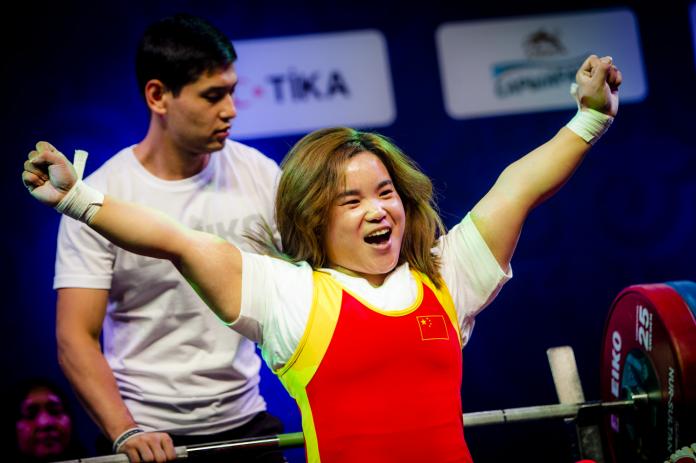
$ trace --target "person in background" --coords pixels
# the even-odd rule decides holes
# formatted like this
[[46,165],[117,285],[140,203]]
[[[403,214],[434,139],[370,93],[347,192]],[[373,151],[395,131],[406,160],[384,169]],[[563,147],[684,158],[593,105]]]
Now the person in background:
[[[124,251],[78,221],[64,217],[59,230],[54,287],[57,291],[57,341],[60,366],[105,437],[98,446],[99,453],[125,452],[133,462],[174,459],[174,446],[282,433],[282,422],[266,411],[266,404],[258,389],[261,362],[251,341],[222,325],[170,263]],[[230,40],[207,20],[182,13],[156,22],[145,31],[136,53],[136,72],[139,88],[150,113],[148,131],[140,142],[118,152],[85,181],[117,198],[160,209],[190,227],[210,231],[246,250],[252,249],[242,236],[259,225],[274,228],[273,202],[279,169],[275,162],[254,149],[228,138],[237,113],[233,97],[238,80],[235,68],[236,52]],[[273,463],[285,461],[280,451],[255,456],[241,455],[242,461]]]
[[47,379],[35,378],[21,383],[17,389],[11,402],[14,428],[16,439],[14,453],[14,461],[18,463],[45,462],[62,460],[81,457],[83,452],[82,447],[76,438],[73,421],[65,395],[57,386]]

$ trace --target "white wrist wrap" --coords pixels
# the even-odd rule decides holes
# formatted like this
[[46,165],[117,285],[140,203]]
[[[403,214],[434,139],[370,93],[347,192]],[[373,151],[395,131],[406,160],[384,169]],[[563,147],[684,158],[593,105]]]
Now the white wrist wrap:
[[585,140],[588,143],[592,145],[606,132],[611,125],[614,119],[613,117],[590,108],[582,109],[577,93],[578,87],[577,83],[572,83],[570,87],[570,93],[575,99],[577,104],[578,110],[576,114],[566,126],[569,129]]
[[613,117],[589,108],[583,110],[579,110],[576,114],[566,126],[569,129],[585,140],[589,144],[594,145],[608,129],[611,125],[614,119]]
[[80,221],[89,224],[103,203],[104,199],[104,195],[97,190],[87,185],[81,181],[88,153],[82,150],[76,150],[74,156],[73,164],[77,174],[78,180],[64,197],[55,207],[58,212]]
[[76,171],[79,181],[83,178],[84,169],[85,167],[88,154],[85,150],[75,150],[74,155],[73,161],[73,165]]
[[55,207],[57,211],[72,218],[83,222],[89,224],[103,203],[104,199],[104,194],[89,186],[80,180],[75,184],[66,195]]

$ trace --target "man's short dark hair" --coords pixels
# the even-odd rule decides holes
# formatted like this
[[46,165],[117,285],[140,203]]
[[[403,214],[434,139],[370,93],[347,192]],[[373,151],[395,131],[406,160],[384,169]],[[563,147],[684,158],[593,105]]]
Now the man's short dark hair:
[[136,61],[136,73],[140,91],[144,92],[145,84],[150,80],[158,78],[176,97],[184,86],[195,81],[204,73],[225,69],[236,60],[237,56],[230,39],[212,24],[202,18],[186,14],[178,14],[163,19],[151,25],[145,32],[137,50]]

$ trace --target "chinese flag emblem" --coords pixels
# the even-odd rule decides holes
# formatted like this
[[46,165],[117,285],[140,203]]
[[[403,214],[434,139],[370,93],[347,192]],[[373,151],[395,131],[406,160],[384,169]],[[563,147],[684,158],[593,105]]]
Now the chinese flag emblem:
[[447,328],[443,315],[429,315],[427,316],[417,316],[416,318],[419,327],[422,340],[445,340],[449,339]]

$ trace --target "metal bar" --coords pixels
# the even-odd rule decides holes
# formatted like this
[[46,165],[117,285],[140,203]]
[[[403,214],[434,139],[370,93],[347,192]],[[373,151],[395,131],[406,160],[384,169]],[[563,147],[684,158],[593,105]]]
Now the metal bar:
[[[175,451],[177,456],[177,460],[187,459],[189,455],[199,452],[204,455],[206,452],[221,451],[226,451],[233,448],[245,449],[258,448],[276,448],[299,447],[304,445],[304,438],[301,432],[240,439],[218,442],[175,447]],[[119,453],[117,454],[63,461],[58,463],[130,463],[126,454]]]
[[[547,349],[547,356],[557,395],[561,404],[567,404],[582,403],[586,401],[581,383],[574,352],[571,346],[560,346]],[[597,422],[583,423],[578,419],[580,415],[563,419],[570,438],[570,446],[573,461],[580,460],[592,460],[597,463],[605,463],[603,444],[599,426]]]
[[304,438],[301,432],[292,433],[268,436],[247,438],[213,443],[191,445],[186,448],[189,454],[201,452],[213,451],[236,448],[250,449],[255,448],[275,448],[296,447],[304,445]]
[[[526,407],[469,413],[463,414],[464,426],[471,427],[530,421],[559,418],[566,418],[576,416],[579,410],[591,409],[604,410],[628,408],[634,405],[634,399],[638,401],[641,397],[635,395],[633,399],[614,402],[592,402],[580,404],[558,404]],[[224,451],[234,448],[242,449],[259,448],[280,448],[299,447],[304,445],[304,438],[301,432],[241,439],[204,444],[176,447],[175,449],[178,459],[186,459],[189,454],[198,452],[203,453],[215,451]],[[116,454],[103,456],[64,461],[59,463],[129,463],[128,457],[124,454]]]
[[559,403],[568,404],[582,403],[586,401],[581,383],[573,349],[569,346],[560,346],[547,349],[547,356],[553,379],[556,392],[559,399]]
[[467,413],[463,416],[465,427],[474,427],[525,421],[530,421],[551,418],[568,418],[576,415],[580,407],[578,404],[553,404],[555,405],[536,406]]
[[580,410],[599,409],[606,410],[620,408],[628,408],[634,404],[634,400],[626,400],[614,402],[591,402],[580,404],[557,404],[526,407],[469,413],[464,414],[463,418],[465,426],[472,427],[510,423],[534,421],[538,420],[568,418],[576,416]]
[[[82,458],[78,459],[61,461],[57,463],[129,463],[130,461],[126,454],[120,453],[116,454],[94,457]],[[176,449],[179,450],[178,446]]]

